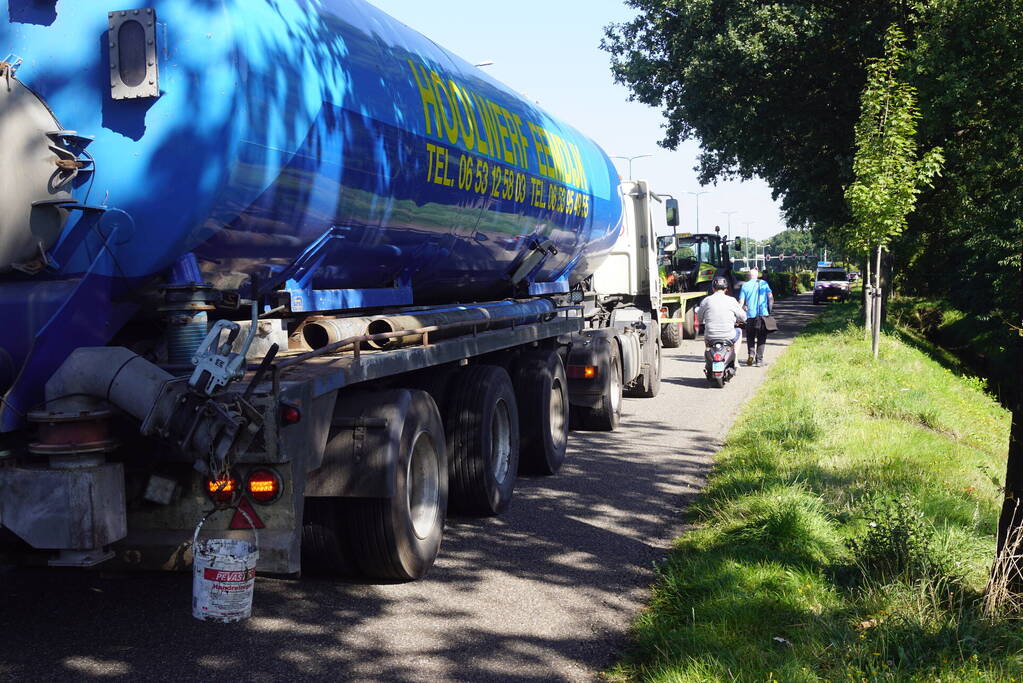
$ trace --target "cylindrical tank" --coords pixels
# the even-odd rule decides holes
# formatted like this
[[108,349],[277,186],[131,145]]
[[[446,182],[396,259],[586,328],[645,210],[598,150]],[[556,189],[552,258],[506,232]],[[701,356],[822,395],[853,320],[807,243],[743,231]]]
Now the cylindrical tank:
[[[112,242],[108,276],[132,286],[169,268],[182,253],[195,252],[207,282],[229,286],[256,272],[263,278],[294,261],[305,248],[335,228],[317,256],[311,287],[372,289],[410,283],[415,303],[486,300],[511,294],[507,280],[527,252],[548,239],[554,247],[531,276],[536,282],[569,281],[589,274],[619,233],[620,209],[615,168],[596,144],[453,54],[361,0],[154,0],[134,11],[107,0],[12,0],[0,13],[0,46],[23,60],[15,75],[46,104],[63,127],[95,138],[87,150],[95,160],[94,174],[73,192],[79,202],[117,207],[132,218]],[[65,246],[56,276],[75,276],[89,269],[98,249],[95,236]],[[0,198],[4,211],[12,202],[36,201],[40,193],[25,192]],[[14,176],[18,168],[9,164],[0,173]]]
[[[595,143],[456,56],[361,0],[153,0],[129,10],[111,0],[10,0],[0,3],[0,239],[0,392],[0,432],[19,426],[18,409],[33,406],[38,388],[77,346],[104,345],[140,310],[136,292],[166,283],[252,293],[251,282],[272,289],[291,277],[303,291],[336,290],[359,293],[318,309],[341,308],[362,301],[429,305],[494,300],[523,294],[564,290],[591,273],[616,241],[622,222],[615,167]],[[179,281],[170,274],[183,259],[197,259],[199,280]]]

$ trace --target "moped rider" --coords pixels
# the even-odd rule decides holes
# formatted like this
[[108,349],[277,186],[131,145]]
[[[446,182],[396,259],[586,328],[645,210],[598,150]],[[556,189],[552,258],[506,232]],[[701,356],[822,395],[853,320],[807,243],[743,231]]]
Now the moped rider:
[[713,293],[702,300],[697,314],[704,331],[705,344],[709,346],[718,341],[725,341],[734,345],[738,343],[741,337],[741,329],[736,326],[746,321],[747,315],[743,308],[736,299],[726,294],[729,284],[727,279],[722,276],[715,276],[712,281],[712,287]]

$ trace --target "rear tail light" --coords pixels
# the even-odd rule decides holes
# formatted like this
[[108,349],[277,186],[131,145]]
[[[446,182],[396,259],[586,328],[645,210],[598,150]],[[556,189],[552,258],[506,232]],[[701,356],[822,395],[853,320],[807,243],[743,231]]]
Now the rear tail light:
[[214,502],[221,503],[228,503],[233,502],[239,491],[239,482],[233,475],[226,478],[218,479],[206,479],[206,489],[209,496]]
[[250,498],[254,501],[261,504],[270,504],[279,498],[282,487],[281,478],[271,469],[256,469],[249,474],[246,484],[246,488]]
[[570,365],[566,367],[567,377],[571,379],[595,379],[598,375],[598,367],[589,365]]
[[282,403],[280,406],[280,419],[283,425],[292,425],[300,422],[302,417],[301,412],[298,408],[290,404]]
[[714,361],[722,361],[722,355],[719,353],[715,353],[713,357]]

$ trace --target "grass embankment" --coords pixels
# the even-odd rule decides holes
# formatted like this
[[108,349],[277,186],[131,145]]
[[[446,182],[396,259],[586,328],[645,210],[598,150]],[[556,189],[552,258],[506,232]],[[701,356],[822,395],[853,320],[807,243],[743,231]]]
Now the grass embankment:
[[956,309],[948,302],[938,299],[898,296],[889,301],[888,322],[905,335],[909,341],[919,344],[922,339],[941,347],[943,362],[948,366],[987,378],[989,391],[999,397],[1005,405],[1011,405],[1021,388],[1013,384],[1015,363],[1011,346],[1014,333],[1010,323],[995,315],[975,315]]
[[790,346],[731,432],[704,494],[688,514],[694,527],[680,539],[659,574],[651,604],[634,625],[632,653],[607,675],[613,680],[694,681],[776,681],[909,680],[932,681],[1023,680],[1023,631],[1020,622],[983,617],[982,595],[993,554],[1000,495],[997,482],[1004,469],[1010,416],[983,391],[981,382],[956,375],[919,350],[889,336],[883,339],[879,364],[872,361],[861,330],[851,325],[856,306],[834,305]]

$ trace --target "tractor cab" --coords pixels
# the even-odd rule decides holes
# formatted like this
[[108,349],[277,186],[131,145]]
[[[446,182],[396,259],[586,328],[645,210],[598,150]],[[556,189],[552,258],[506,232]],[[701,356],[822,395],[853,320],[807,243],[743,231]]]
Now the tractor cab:
[[735,282],[729,252],[729,243],[718,234],[702,233],[703,234],[675,233],[677,234],[658,237],[658,255],[662,284],[666,292],[686,292],[703,290],[709,291],[711,282],[715,275],[724,275],[734,287]]

